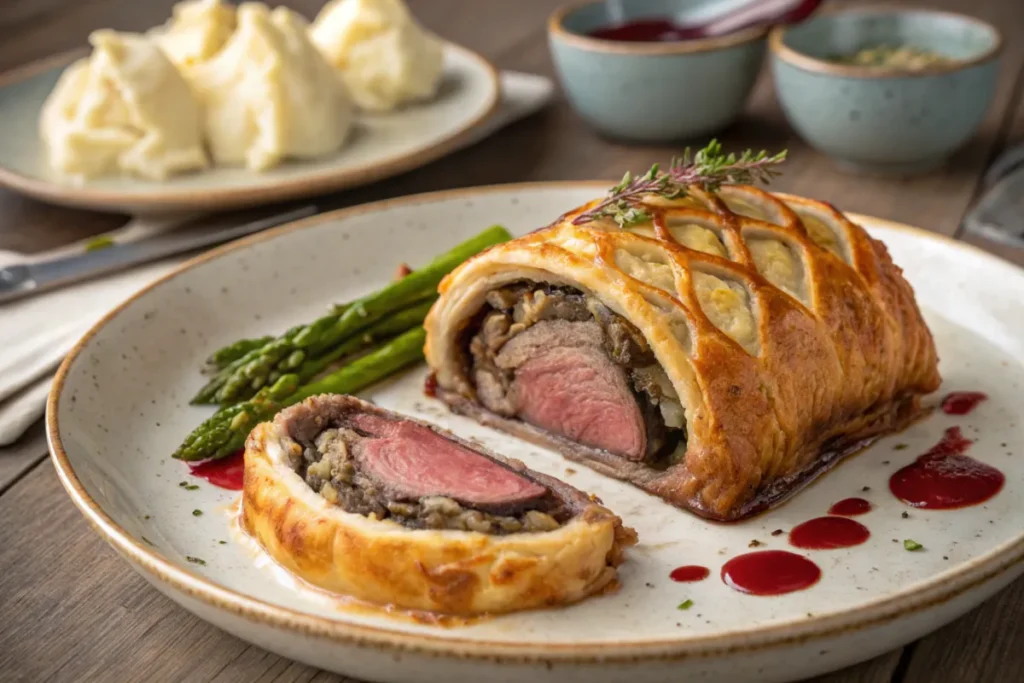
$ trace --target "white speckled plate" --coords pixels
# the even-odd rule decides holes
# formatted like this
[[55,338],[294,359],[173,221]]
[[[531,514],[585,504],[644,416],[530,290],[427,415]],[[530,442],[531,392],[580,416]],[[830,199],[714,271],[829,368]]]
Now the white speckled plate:
[[497,71],[483,57],[450,42],[445,49],[445,71],[438,95],[433,100],[389,114],[362,114],[344,148],[322,160],[289,162],[262,173],[239,168],[217,167],[156,182],[125,176],[108,176],[76,184],[49,168],[37,131],[39,111],[64,67],[83,51],[56,56],[0,76],[0,184],[47,201],[85,208],[127,212],[214,209],[254,205],[317,194],[362,185],[416,168],[440,157],[456,147],[460,140],[494,113],[500,98]]
[[[206,620],[275,652],[356,677],[388,681],[634,681],[686,680],[767,682],[797,679],[873,657],[935,629],[980,603],[1024,571],[1020,501],[1024,480],[1024,426],[1017,417],[1024,372],[1024,320],[1018,314],[1024,295],[1024,273],[973,248],[879,219],[855,217],[888,246],[911,280],[937,340],[947,389],[983,390],[992,398],[967,418],[938,414],[850,459],[782,508],[733,526],[708,523],[616,481],[563,461],[559,456],[452,415],[421,393],[425,367],[418,367],[366,393],[386,407],[431,420],[598,495],[639,532],[641,541],[621,570],[622,590],[569,608],[517,614],[448,629],[370,611],[356,611],[289,586],[232,536],[228,509],[238,495],[201,483],[197,491],[180,488],[188,470],[168,456],[186,433],[210,413],[186,403],[202,381],[196,370],[210,350],[232,339],[284,329],[387,281],[400,261],[415,265],[496,221],[522,234],[599,193],[606,184],[515,184],[415,196],[324,215],[219,249],[144,290],[108,316],[76,348],[61,367],[48,407],[48,430],[57,471],[73,500],[101,535],[159,589]],[[823,514],[834,501],[856,495],[871,499],[876,509],[859,519],[871,529],[871,540],[853,549],[806,553],[824,570],[821,582],[805,591],[769,598],[740,595],[717,578],[723,562],[757,540],[766,548],[787,548],[786,536],[770,533]],[[887,491],[887,476],[938,441],[944,430],[957,423],[976,441],[971,455],[1001,468],[1008,478],[1004,491],[983,506],[953,511],[909,511]],[[712,578],[697,584],[673,584],[667,574],[681,563],[710,566]],[[925,545],[922,551],[906,552],[901,541],[910,538]],[[185,556],[202,557],[206,566],[190,565]],[[694,604],[684,612],[675,607],[687,598]]]

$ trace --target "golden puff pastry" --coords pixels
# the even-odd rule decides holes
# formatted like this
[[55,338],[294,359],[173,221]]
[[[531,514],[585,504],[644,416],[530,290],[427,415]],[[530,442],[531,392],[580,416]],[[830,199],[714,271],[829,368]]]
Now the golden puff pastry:
[[571,603],[605,589],[613,582],[625,548],[635,542],[635,532],[622,526],[620,519],[580,491],[435,428],[348,396],[323,395],[284,410],[271,422],[257,425],[246,442],[241,524],[277,562],[312,585],[374,603],[458,615],[498,613]]
[[715,520],[737,520],[784,500],[830,466],[884,434],[901,428],[920,414],[920,396],[939,387],[936,349],[910,288],[884,246],[828,204],[740,185],[726,185],[714,194],[693,186],[681,199],[649,198],[642,202],[651,220],[622,228],[610,219],[580,216],[600,199],[562,215],[553,225],[487,251],[465,262],[440,284],[441,296],[428,315],[426,356],[439,384],[438,394],[455,411],[562,452],[567,457],[629,482],[671,503]]

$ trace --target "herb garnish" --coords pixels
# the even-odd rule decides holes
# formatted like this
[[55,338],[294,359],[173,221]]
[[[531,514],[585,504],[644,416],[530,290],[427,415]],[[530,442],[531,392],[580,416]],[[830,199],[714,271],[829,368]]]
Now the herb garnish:
[[688,610],[694,604],[691,599],[687,599],[679,604],[676,609],[683,610]]
[[917,551],[923,549],[923,545],[913,540],[909,539],[904,539],[903,543],[905,550],[910,551]]
[[192,515],[196,517],[204,515],[203,514],[203,512],[199,509],[195,509],[192,511]]
[[773,167],[785,161],[786,151],[770,156],[765,150],[755,153],[748,149],[738,156],[734,153],[725,154],[719,142],[713,139],[708,145],[691,156],[690,148],[686,149],[682,157],[672,159],[667,170],[663,172],[658,164],[653,165],[645,174],[635,177],[628,171],[620,183],[612,188],[605,200],[575,218],[572,223],[581,224],[605,217],[611,218],[622,227],[650,219],[650,214],[637,204],[643,196],[652,194],[667,199],[678,199],[686,196],[691,185],[697,185],[708,191],[714,191],[724,183],[767,183],[780,172]]
[[84,248],[86,252],[96,251],[114,246],[115,242],[109,235],[101,235],[92,238],[85,243]]
[[186,560],[191,563],[200,565],[201,566],[205,566],[206,564],[205,560],[197,557],[191,556],[186,556]]

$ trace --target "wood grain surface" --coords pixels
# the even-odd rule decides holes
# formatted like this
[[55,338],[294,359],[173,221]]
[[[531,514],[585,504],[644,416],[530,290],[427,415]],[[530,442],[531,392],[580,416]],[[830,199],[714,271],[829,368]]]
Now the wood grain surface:
[[[0,681],[54,681],[327,682],[347,679],[280,658],[205,624],[155,591],[93,533],[65,495],[45,454],[39,425],[15,446],[0,450]],[[841,174],[830,161],[801,143],[786,124],[767,73],[763,74],[742,120],[719,136],[729,148],[789,148],[790,161],[776,188],[831,201],[843,209],[899,220],[957,237],[962,216],[977,195],[983,170],[999,151],[1024,140],[1024,6],[1023,0],[935,0],[926,6],[969,12],[998,26],[1007,38],[997,97],[978,136],[940,171],[912,180],[893,180]],[[393,180],[329,197],[327,206],[341,206],[411,193],[483,184],[536,180],[612,178],[679,153],[679,146],[629,146],[600,138],[581,124],[560,95],[550,108],[473,147]],[[849,669],[815,679],[819,683],[957,682],[982,683],[1018,682],[1024,677],[1024,581],[1020,581],[964,618],[907,647]],[[143,30],[165,19],[172,0],[55,0],[11,3],[0,0],[0,71],[83,44],[91,29]],[[412,0],[413,11],[436,32],[483,54],[499,66],[553,76],[544,21],[558,3],[550,0]],[[0,189],[0,249],[35,252],[119,226],[126,218],[47,206]],[[1024,265],[1024,253],[970,237],[971,242]],[[301,0],[285,3],[312,17],[321,3]]]

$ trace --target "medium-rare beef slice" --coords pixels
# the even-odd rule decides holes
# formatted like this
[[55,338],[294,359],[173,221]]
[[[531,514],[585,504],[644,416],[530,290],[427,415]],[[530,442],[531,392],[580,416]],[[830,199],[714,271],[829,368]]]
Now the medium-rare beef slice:
[[575,441],[606,450],[634,460],[642,459],[646,452],[646,429],[640,409],[630,388],[623,368],[613,363],[604,350],[602,329],[597,322],[570,322],[563,320],[540,321],[507,342],[496,359],[499,368],[512,370],[515,377],[509,395],[519,417],[536,426],[561,434]]
[[[470,371],[478,403],[500,416],[519,419],[582,444],[607,450],[620,456],[660,466],[686,436],[678,417],[683,412],[676,396],[667,396],[650,376],[661,369],[640,330],[596,300],[570,288],[524,283],[518,283],[488,292],[486,306],[468,340]],[[671,417],[673,425],[666,426],[665,416]]]
[[390,519],[413,528],[454,529],[496,534],[557,529],[570,513],[550,489],[524,473],[482,453],[463,441],[447,437],[421,423],[385,413],[353,410],[354,400],[340,396],[299,404],[282,413],[288,434],[302,447],[301,455],[291,463],[311,488],[346,511],[379,519]]

